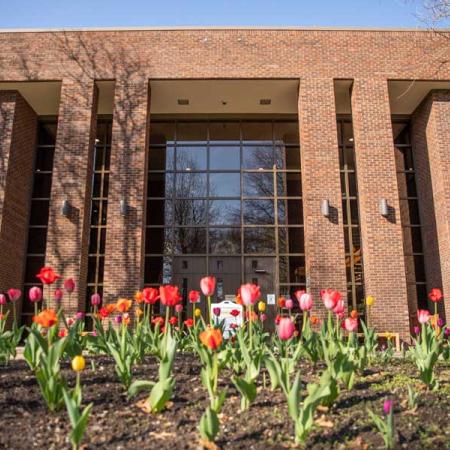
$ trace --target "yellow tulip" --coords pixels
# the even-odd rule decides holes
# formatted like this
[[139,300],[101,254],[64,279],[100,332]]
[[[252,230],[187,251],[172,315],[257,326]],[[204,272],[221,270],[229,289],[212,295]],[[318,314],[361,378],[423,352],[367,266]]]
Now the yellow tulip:
[[80,372],[84,370],[85,366],[85,360],[83,356],[79,355],[80,356],[75,356],[72,360],[71,364],[72,368],[75,372]]
[[195,317],[200,317],[201,315],[201,310],[198,308],[196,308],[195,311]]
[[266,303],[262,301],[261,300],[258,304],[258,308],[259,312],[265,312],[266,310]]
[[369,295],[366,299],[366,304],[369,308],[370,307],[374,304],[375,300],[375,298],[373,296]]

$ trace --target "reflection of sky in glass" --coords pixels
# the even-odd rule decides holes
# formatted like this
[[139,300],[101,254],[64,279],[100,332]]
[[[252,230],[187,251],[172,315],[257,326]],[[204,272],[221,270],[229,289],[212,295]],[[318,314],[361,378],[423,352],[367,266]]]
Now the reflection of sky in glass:
[[240,173],[210,173],[209,178],[209,197],[240,197]]
[[198,147],[182,146],[178,146],[176,152],[176,170],[184,170],[188,169],[193,170],[205,170],[207,163],[207,152],[206,147]]
[[189,197],[205,197],[207,192],[206,187],[206,174],[202,173],[176,173],[176,195],[178,198]]
[[275,215],[274,214],[274,204],[273,200],[243,200],[243,207],[244,223],[257,225],[258,224],[274,224]]
[[240,170],[240,147],[229,147],[225,146],[221,147],[213,146],[215,147],[210,147],[210,170]]
[[240,225],[240,200],[216,200],[210,201],[209,214],[209,223],[215,225]]
[[261,168],[266,169],[272,169],[274,162],[274,157],[273,148],[270,142],[270,145],[246,146],[243,147],[243,169],[257,169]]
[[270,197],[274,195],[273,177],[273,173],[255,172],[249,173],[243,173],[243,192],[244,196]]

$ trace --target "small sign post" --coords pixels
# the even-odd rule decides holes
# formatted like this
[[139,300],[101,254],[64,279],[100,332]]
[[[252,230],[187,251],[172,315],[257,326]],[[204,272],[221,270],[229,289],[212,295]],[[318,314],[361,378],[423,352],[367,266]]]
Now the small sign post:
[[[219,303],[215,303],[211,304],[211,317],[213,317],[214,323],[216,325],[223,324],[223,334],[224,338],[229,338],[231,334],[232,329],[231,324],[236,324],[237,326],[241,326],[243,322],[243,309],[242,305],[237,304],[234,302],[227,300]],[[240,315],[235,316],[231,315],[231,311],[238,310]],[[216,315],[212,312],[216,308],[220,309],[220,314]]]

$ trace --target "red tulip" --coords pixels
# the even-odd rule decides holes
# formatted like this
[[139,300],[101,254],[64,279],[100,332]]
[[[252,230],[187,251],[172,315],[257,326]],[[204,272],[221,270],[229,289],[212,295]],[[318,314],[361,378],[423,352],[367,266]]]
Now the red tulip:
[[184,325],[188,328],[191,328],[194,324],[194,322],[192,318],[189,318],[184,321]]
[[321,290],[320,294],[323,301],[326,309],[331,310],[335,307],[337,302],[341,299],[341,295],[339,291],[331,289]]
[[157,325],[159,325],[161,328],[164,324],[164,320],[161,316],[157,316],[152,319],[152,324],[156,326]]
[[443,297],[442,291],[438,288],[433,288],[428,295],[429,299],[433,302],[439,302]]
[[188,295],[188,296],[190,303],[195,303],[199,302],[200,298],[200,292],[196,290],[191,290]]
[[284,297],[280,297],[278,300],[278,306],[281,308],[285,308],[286,304],[286,299]]
[[70,294],[71,293],[75,290],[75,283],[73,279],[71,278],[69,278],[65,280],[63,285],[65,290]]
[[345,310],[345,304],[343,299],[339,299],[336,303],[335,307],[333,308],[333,312],[338,315],[344,314]]
[[161,303],[166,306],[171,307],[169,306],[174,306],[179,303],[180,303],[181,299],[178,288],[177,286],[169,285],[163,285],[165,286],[160,286],[159,290]]
[[57,275],[51,267],[45,267],[41,268],[40,273],[35,276],[40,279],[42,283],[47,284],[53,284],[57,279],[62,278],[58,275]]
[[60,302],[61,301],[63,296],[63,292],[62,289],[58,288],[54,290],[54,299],[56,302]]
[[417,313],[417,315],[419,323],[424,324],[428,322],[430,318],[430,314],[429,311],[425,310],[418,310]]
[[350,332],[356,332],[358,328],[358,319],[350,317],[349,317],[345,319],[344,324],[346,330]]
[[214,291],[215,291],[216,279],[214,276],[208,276],[201,279],[200,284],[201,290],[203,294],[207,297],[213,295]]
[[159,293],[158,289],[150,287],[146,287],[148,288],[144,288],[142,292],[143,298],[144,303],[149,304],[155,304],[159,298]]
[[39,302],[42,298],[42,291],[40,287],[35,287],[37,286],[33,287],[29,290],[29,300],[32,302]]
[[294,324],[290,318],[286,317],[285,318],[281,318],[277,328],[278,335],[281,340],[286,340],[290,339],[293,335],[295,330],[295,328]]
[[[300,309],[303,311],[308,311],[312,309],[313,304],[313,300],[312,295],[303,291],[297,291],[296,294],[295,294],[299,303]],[[298,298],[297,293],[302,292],[302,293]]]
[[21,290],[12,288],[7,291],[10,301],[13,302],[17,300],[21,297]]
[[176,316],[172,316],[169,320],[169,323],[174,326],[175,325],[178,323],[178,318]]
[[260,288],[258,285],[248,283],[240,286],[240,296],[244,305],[249,306],[255,304],[259,299],[261,297]]
[[275,324],[278,325],[279,325],[279,324],[281,320],[281,317],[278,313],[275,318]]

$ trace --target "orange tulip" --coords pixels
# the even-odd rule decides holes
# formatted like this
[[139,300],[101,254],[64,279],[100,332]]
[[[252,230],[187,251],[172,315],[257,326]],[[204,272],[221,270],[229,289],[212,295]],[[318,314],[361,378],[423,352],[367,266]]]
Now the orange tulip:
[[138,306],[135,310],[135,313],[136,317],[141,317],[143,314],[143,310],[139,307]]
[[105,309],[107,313],[108,314],[112,314],[116,309],[116,304],[107,304],[105,307]]
[[219,329],[208,327],[207,329],[200,333],[199,337],[202,344],[211,349],[212,350],[216,350],[221,345],[222,341],[222,334],[220,329]]
[[312,325],[316,325],[320,323],[320,319],[316,316],[311,316],[310,321]]
[[140,291],[136,291],[134,295],[134,298],[135,300],[138,304],[143,302],[143,293]]
[[133,301],[123,298],[122,298],[117,301],[116,306],[117,311],[121,312],[122,313],[126,312],[131,308],[132,302]]
[[44,328],[49,328],[56,324],[58,320],[57,315],[55,311],[51,309],[47,309],[43,310],[37,315],[33,317],[33,322],[34,322],[40,325]]

